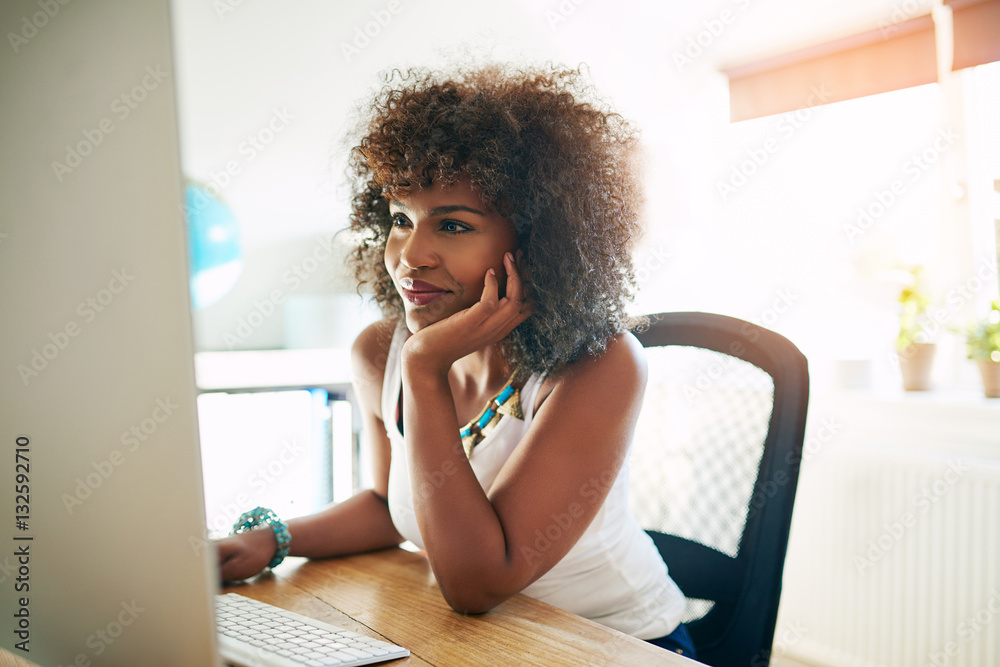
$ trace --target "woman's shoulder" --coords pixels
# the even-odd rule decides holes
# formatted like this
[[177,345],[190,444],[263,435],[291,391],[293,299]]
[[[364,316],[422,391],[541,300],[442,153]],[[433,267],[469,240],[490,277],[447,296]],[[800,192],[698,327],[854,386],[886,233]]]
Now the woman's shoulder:
[[387,318],[368,325],[359,334],[352,345],[351,356],[353,379],[357,390],[362,394],[371,393],[380,394],[392,342],[399,320],[395,318]]
[[387,355],[399,321],[397,318],[385,318],[368,325],[359,333],[352,345],[351,352],[353,361],[370,361]]
[[536,411],[548,397],[558,388],[565,391],[602,392],[614,392],[634,395],[637,399],[641,399],[645,387],[647,370],[646,359],[642,345],[631,332],[623,332],[609,339],[603,352],[596,354],[589,354],[547,376],[543,381],[535,402]]

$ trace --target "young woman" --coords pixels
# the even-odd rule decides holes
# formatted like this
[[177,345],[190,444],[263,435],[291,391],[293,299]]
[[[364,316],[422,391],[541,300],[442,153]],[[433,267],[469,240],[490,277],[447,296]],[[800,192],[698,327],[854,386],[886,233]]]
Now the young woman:
[[364,444],[373,453],[374,487],[320,513],[282,523],[274,517],[249,517],[244,528],[268,521],[276,529],[245,531],[219,542],[220,568],[224,580],[248,578],[287,554],[318,558],[381,549],[409,540],[424,549],[446,601],[459,612],[480,614],[521,592],[691,656],[690,640],[680,620],[685,601],[654,547],[628,511],[626,461],[647,378],[641,348],[630,333],[626,305],[635,285],[629,250],[637,232],[641,194],[633,161],[636,133],[621,117],[603,110],[575,70],[511,71],[497,65],[448,77],[411,71],[382,90],[350,162],[355,190],[351,228],[360,239],[352,260],[360,284],[371,288],[387,319],[368,327],[352,346],[356,389],[362,415]]

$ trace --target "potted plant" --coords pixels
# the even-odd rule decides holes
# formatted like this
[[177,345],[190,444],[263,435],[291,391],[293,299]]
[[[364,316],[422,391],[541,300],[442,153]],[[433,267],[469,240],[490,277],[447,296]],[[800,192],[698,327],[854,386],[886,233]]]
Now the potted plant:
[[1000,398],[1000,299],[992,302],[990,311],[985,321],[978,324],[969,329],[966,338],[968,357],[978,363],[982,377],[985,394],[987,398]]
[[930,301],[923,283],[923,267],[918,265],[910,270],[911,280],[900,292],[899,301],[902,307],[900,322],[900,329],[896,342],[896,348],[905,391],[927,391],[930,387],[930,379],[936,345],[929,341],[925,328],[928,320],[927,311]]

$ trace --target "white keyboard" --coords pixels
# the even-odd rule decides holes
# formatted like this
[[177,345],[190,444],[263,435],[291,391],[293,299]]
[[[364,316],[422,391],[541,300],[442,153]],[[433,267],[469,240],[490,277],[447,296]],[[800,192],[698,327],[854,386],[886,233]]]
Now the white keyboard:
[[407,649],[338,627],[237,594],[216,595],[216,612],[219,648],[222,658],[229,663],[243,667],[347,667],[357,665],[367,665],[409,656]]

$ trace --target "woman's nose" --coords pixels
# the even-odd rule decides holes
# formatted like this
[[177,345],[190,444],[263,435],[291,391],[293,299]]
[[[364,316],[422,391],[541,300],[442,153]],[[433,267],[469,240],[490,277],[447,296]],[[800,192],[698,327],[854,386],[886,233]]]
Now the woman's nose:
[[400,250],[400,261],[409,268],[424,268],[434,266],[437,262],[437,254],[434,247],[433,239],[430,235],[419,230],[412,230],[407,236]]

